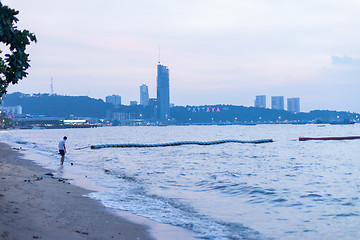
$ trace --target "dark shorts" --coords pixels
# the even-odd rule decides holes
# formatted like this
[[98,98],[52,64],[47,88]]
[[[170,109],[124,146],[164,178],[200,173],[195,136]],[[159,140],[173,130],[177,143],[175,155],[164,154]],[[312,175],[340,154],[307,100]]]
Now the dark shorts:
[[59,150],[59,154],[63,156],[65,155],[65,151],[63,150]]

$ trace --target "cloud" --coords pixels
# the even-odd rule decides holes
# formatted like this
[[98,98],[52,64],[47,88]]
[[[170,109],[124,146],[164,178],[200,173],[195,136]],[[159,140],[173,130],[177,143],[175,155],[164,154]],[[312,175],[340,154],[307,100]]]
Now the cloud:
[[360,59],[358,58],[354,58],[347,56],[340,57],[338,56],[332,56],[332,64],[337,65],[349,65],[360,66]]

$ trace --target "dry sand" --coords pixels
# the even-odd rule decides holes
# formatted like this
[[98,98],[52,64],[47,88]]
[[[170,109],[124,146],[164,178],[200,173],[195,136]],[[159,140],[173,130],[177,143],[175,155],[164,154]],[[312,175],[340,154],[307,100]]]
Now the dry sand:
[[[45,169],[22,157],[21,150],[14,150],[10,146],[0,143],[0,239],[97,239],[115,239],[136,240],[155,239],[156,234],[150,234],[150,226],[145,224],[149,224],[149,220],[144,220],[144,224],[139,223],[139,217],[136,223],[128,217],[120,217],[112,213],[97,201],[84,197],[90,191],[70,184],[68,181],[49,176],[40,178],[34,174],[45,174],[52,171]],[[165,237],[156,237],[156,239],[193,239],[189,233],[183,233],[179,234],[175,233],[170,230]],[[151,230],[168,232],[170,228],[163,228],[163,224],[155,224],[155,228]]]

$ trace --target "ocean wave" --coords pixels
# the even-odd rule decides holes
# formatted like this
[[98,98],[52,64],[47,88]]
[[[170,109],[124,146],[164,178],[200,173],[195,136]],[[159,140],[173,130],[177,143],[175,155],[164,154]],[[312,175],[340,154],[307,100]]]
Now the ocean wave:
[[[188,204],[182,202],[177,199],[167,198],[152,194],[146,194],[143,188],[139,187],[127,192],[126,194],[122,194],[106,192],[97,192],[88,194],[90,197],[101,201],[105,206],[124,211],[128,211],[138,215],[152,219],[152,220],[185,228],[190,230],[196,233],[196,237],[200,238],[218,240],[261,240],[269,239],[258,232],[239,223],[221,221],[199,213],[192,207]],[[126,196],[125,198],[120,196]]]

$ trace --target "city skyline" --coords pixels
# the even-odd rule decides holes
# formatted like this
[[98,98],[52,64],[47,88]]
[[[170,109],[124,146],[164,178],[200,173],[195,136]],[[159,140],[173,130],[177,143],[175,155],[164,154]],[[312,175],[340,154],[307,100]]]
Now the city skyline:
[[53,77],[53,91],[58,94],[79,96],[84,95],[103,99],[113,93],[120,94],[126,104],[138,95],[138,86],[146,83],[149,87],[149,96],[156,96],[156,71],[153,67],[158,58],[158,49],[161,45],[161,57],[171,70],[171,102],[177,105],[228,104],[253,106],[253,97],[259,94],[296,96],[302,99],[303,112],[318,109],[340,110],[356,112],[360,112],[360,96],[357,91],[360,87],[358,79],[360,72],[360,33],[354,30],[359,22],[358,13],[360,9],[360,2],[326,1],[322,0],[316,1],[289,2],[285,1],[267,2],[256,0],[251,2],[227,0],[221,2],[200,0],[196,1],[169,2],[161,0],[128,2],[108,1],[100,3],[93,1],[45,1],[3,0],[3,4],[20,11],[18,27],[28,29],[37,35],[38,43],[27,48],[31,59],[28,78],[9,88],[9,93],[16,92],[32,93],[41,92],[50,92],[50,82]]
[[[255,98],[254,103],[254,107],[257,108],[269,108],[279,110],[285,110],[285,104],[284,97],[285,96],[271,96],[271,106],[268,107],[266,103],[266,95],[257,95]],[[292,112],[297,113],[301,112],[300,109],[300,98],[296,97],[290,97],[292,98],[287,98],[287,108],[286,110]]]

